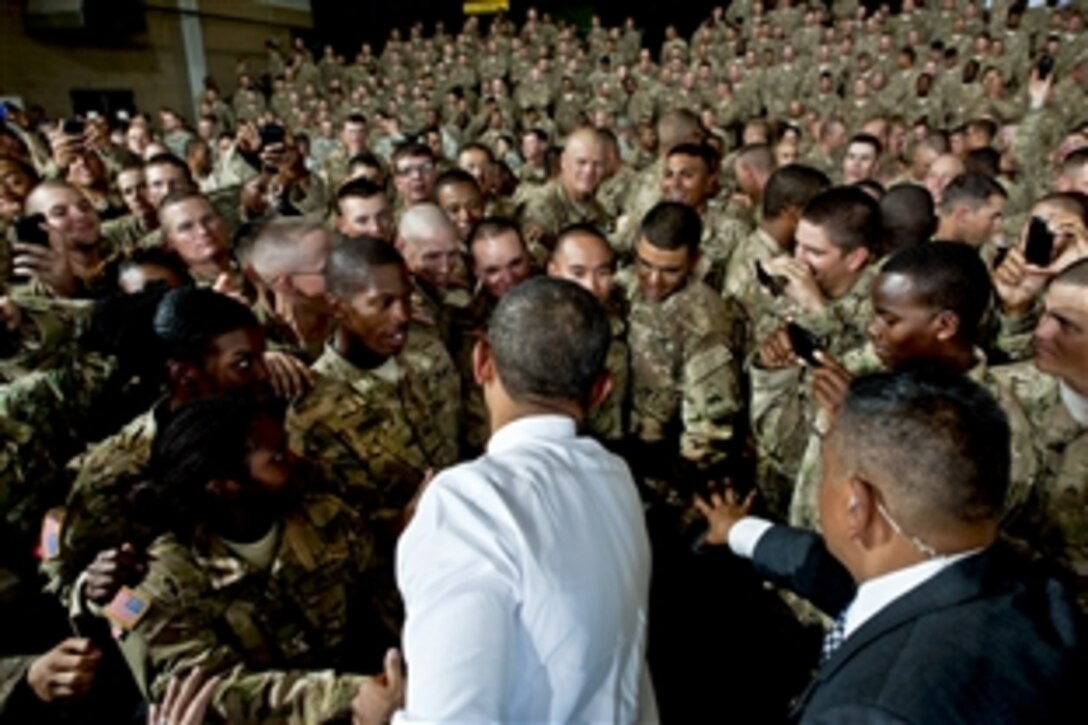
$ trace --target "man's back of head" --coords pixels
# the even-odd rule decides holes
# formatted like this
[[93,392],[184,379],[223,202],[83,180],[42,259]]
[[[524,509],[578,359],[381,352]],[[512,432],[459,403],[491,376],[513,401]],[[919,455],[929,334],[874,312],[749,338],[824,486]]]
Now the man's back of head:
[[932,197],[926,189],[918,185],[906,183],[893,186],[879,201],[883,231],[882,250],[883,254],[890,254],[907,247],[929,242],[936,231],[938,222]]
[[970,379],[933,370],[916,369],[871,375],[853,380],[825,446],[825,469],[821,497],[821,519],[830,549],[860,581],[879,574],[865,558],[870,554],[850,545],[840,514],[865,508],[893,532],[894,544],[925,559],[989,545],[995,538],[1010,478],[1010,429],[1005,414],[991,394]]
[[606,310],[591,294],[572,282],[546,277],[535,277],[515,287],[501,299],[489,322],[487,337],[498,375],[507,394],[517,403],[546,407],[576,405],[584,412],[603,373],[605,360],[611,341],[611,329]]
[[775,169],[768,180],[762,201],[762,210],[764,218],[775,219],[791,210],[795,210],[799,213],[815,196],[831,186],[830,179],[822,171],[798,164],[791,164]]

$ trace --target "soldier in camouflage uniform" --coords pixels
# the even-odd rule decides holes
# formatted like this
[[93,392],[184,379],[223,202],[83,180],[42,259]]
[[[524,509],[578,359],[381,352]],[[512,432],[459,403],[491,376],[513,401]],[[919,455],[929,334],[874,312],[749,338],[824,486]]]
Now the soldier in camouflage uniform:
[[1035,363],[1022,363],[993,371],[999,383],[999,400],[1008,412],[1013,431],[1024,431],[1031,444],[1017,451],[1028,459],[1034,475],[1014,482],[1010,495],[1009,534],[1025,540],[1035,552],[1052,557],[1072,570],[1080,606],[1088,609],[1088,469],[1088,345],[1083,332],[1088,321],[1088,261],[1080,259],[1055,276],[1045,296],[1045,311],[1035,331]]
[[520,220],[523,235],[539,262],[546,262],[547,254],[543,251],[538,253],[536,249],[550,250],[559,231],[573,223],[589,223],[606,230],[611,227],[611,220],[595,197],[603,178],[605,159],[605,144],[596,130],[587,128],[575,131],[568,138],[562,154],[559,178],[544,185],[539,192],[526,201]]
[[147,478],[151,443],[156,431],[177,407],[192,399],[211,394],[257,389],[264,385],[267,375],[263,358],[265,337],[256,319],[248,309],[236,301],[211,290],[186,288],[169,292],[155,312],[154,333],[166,351],[169,395],[115,435],[98,443],[69,464],[77,474],[66,504],[58,552],[43,563],[53,589],[67,604],[76,578],[98,552],[127,542],[145,544],[155,532],[145,517],[139,516],[133,501],[134,492]]
[[826,341],[832,354],[839,355],[864,344],[863,322],[868,319],[869,290],[880,233],[879,207],[871,197],[854,187],[834,187],[814,197],[806,206],[796,231],[796,245],[792,256],[779,256],[768,260],[764,268],[772,276],[781,278],[780,291],[760,287],[750,309],[753,339],[762,340],[781,327],[788,317]]
[[386,610],[390,582],[386,565],[375,553],[374,544],[361,517],[338,499],[299,490],[278,412],[243,399],[207,398],[183,407],[155,437],[151,488],[168,531],[150,544],[148,573],[139,585],[121,590],[102,612],[120,632],[119,643],[142,691],[152,700],[162,698],[170,678],[196,667],[221,677],[211,706],[230,722],[318,723],[346,716],[364,673],[378,669],[383,648],[393,642],[400,618],[397,610]]
[[739,243],[751,230],[741,221],[725,216],[723,206],[712,202],[718,190],[718,155],[709,145],[684,143],[676,146],[667,153],[661,185],[661,199],[687,204],[701,216],[703,234],[700,243],[700,258],[695,270],[695,278],[715,289],[722,287],[728,262]]
[[660,202],[644,219],[635,251],[637,280],[629,290],[628,342],[631,356],[631,411],[630,430],[632,441],[645,455],[634,468],[644,474],[652,501],[673,512],[669,519],[689,508],[691,478],[722,471],[736,460],[743,429],[740,360],[735,354],[744,335],[740,316],[714,291],[692,277],[702,230],[698,216],[690,207],[672,202]]
[[403,511],[429,471],[446,467],[458,461],[458,424],[461,396],[457,370],[440,340],[421,329],[409,329],[411,287],[404,261],[391,246],[379,240],[364,238],[343,241],[330,255],[325,276],[340,325],[322,356],[312,367],[318,378],[311,390],[293,402],[287,420],[294,450],[313,461],[345,501],[361,507],[368,519],[382,525],[382,553],[390,556]]
[[614,296],[615,254],[604,235],[590,225],[573,225],[561,231],[546,270],[549,276],[569,280],[587,289],[608,309],[613,332],[613,339],[606,358],[606,368],[611,378],[611,389],[605,400],[589,413],[585,424],[587,431],[606,443],[620,441],[627,431],[627,409],[630,372],[629,350],[626,340],[626,326],[617,308],[623,303]]
[[791,254],[796,230],[804,208],[812,198],[830,186],[829,178],[818,170],[796,164],[774,170],[765,188],[762,201],[761,218],[756,230],[739,242],[728,260],[723,288],[723,296],[735,298],[750,318],[754,318],[761,292],[755,269],[756,262],[765,264],[775,257]]

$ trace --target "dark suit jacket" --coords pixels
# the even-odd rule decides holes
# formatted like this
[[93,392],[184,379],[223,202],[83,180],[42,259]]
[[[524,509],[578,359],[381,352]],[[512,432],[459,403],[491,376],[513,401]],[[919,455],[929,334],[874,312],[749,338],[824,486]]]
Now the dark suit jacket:
[[[1058,581],[1032,568],[999,545],[959,561],[895,601],[859,627],[818,671],[815,678],[798,702],[793,715],[803,723],[986,723],[1033,723],[1088,722],[1088,715],[1075,688],[1088,687],[1083,624],[1073,599]],[[752,559],[763,576],[798,593],[834,616],[852,599],[855,590],[844,568],[827,551],[820,536],[776,525],[762,537]]]

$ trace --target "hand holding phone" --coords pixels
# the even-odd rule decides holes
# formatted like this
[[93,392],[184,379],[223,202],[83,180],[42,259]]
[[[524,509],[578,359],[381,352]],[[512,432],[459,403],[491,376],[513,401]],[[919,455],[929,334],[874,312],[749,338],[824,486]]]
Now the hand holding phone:
[[1055,238],[1046,221],[1039,217],[1033,216],[1030,221],[1024,251],[1025,259],[1028,263],[1038,267],[1047,267],[1051,264],[1054,248]]
[[42,227],[46,221],[44,214],[36,213],[31,215],[18,217],[14,223],[16,241],[48,247],[49,243],[49,235],[47,230]]
[[816,353],[824,349],[823,341],[809,330],[790,320],[785,328],[795,355],[811,367],[820,367],[821,363],[816,357]]
[[758,259],[754,263],[757,282],[775,298],[781,295],[789,279],[783,277],[769,274]]

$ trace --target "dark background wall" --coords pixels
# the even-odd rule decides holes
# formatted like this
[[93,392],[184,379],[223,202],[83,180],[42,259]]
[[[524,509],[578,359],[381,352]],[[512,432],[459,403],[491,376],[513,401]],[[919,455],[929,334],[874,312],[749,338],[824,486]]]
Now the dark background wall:
[[[423,19],[426,33],[430,33],[436,20],[443,19],[448,30],[459,29],[464,20],[461,2],[454,0],[387,0],[383,2],[350,2],[343,0],[311,0],[315,29],[309,41],[315,43],[331,43],[350,58],[363,40],[371,42],[379,50],[391,27],[399,27],[404,33],[413,22]],[[528,7],[534,6],[541,12],[550,12],[555,19],[562,18],[588,27],[591,14],[598,13],[606,25],[620,24],[629,15],[633,15],[643,31],[645,41],[655,48],[661,41],[665,25],[674,23],[683,35],[689,36],[715,5],[728,5],[728,2],[689,0],[682,2],[661,2],[639,6],[630,0],[606,0],[588,3],[583,0],[539,0],[535,2],[515,2],[511,4],[510,16],[520,25]]]

